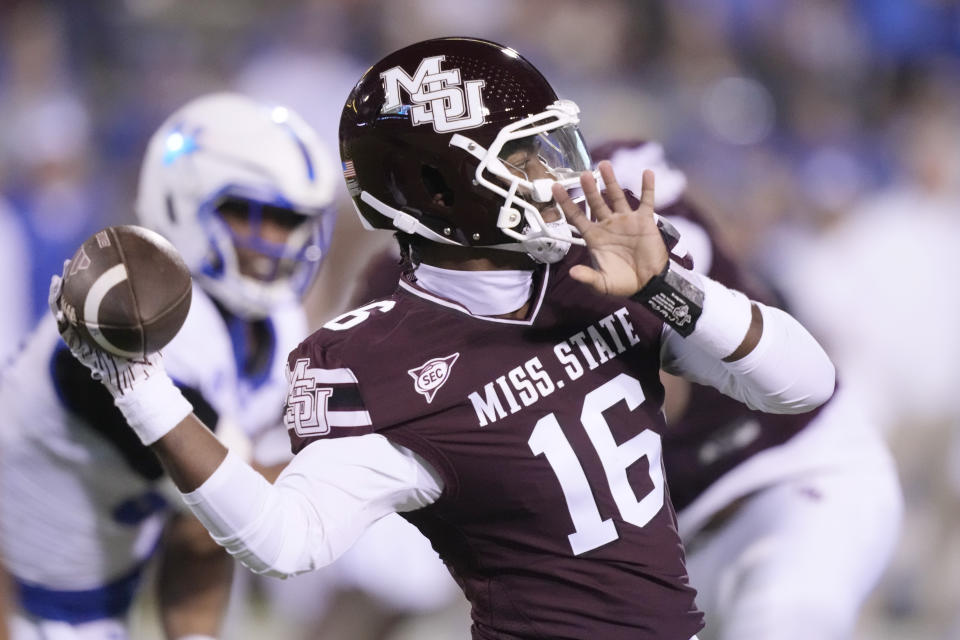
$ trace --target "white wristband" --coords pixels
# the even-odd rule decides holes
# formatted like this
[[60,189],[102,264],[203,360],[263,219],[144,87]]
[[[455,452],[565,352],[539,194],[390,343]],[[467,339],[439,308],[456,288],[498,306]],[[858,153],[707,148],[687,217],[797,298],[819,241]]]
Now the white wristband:
[[120,410],[128,423],[144,445],[151,445],[165,435],[191,413],[193,408],[166,373],[161,370],[152,373],[149,378],[143,380],[127,392],[115,398],[115,404]]

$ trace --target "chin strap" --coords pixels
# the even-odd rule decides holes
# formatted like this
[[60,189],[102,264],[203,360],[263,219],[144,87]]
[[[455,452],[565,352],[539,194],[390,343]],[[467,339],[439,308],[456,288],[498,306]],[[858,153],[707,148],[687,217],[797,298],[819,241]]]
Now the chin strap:
[[392,221],[394,227],[405,233],[421,236],[438,243],[460,246],[460,243],[440,235],[421,223],[412,215],[393,208],[378,199],[367,191],[361,191],[360,199],[379,213]]

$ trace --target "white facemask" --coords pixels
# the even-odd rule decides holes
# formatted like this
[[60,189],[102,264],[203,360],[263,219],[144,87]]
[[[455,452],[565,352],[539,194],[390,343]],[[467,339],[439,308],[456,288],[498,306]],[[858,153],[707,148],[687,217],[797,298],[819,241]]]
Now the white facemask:
[[[543,223],[548,234],[541,235],[522,241],[522,245],[530,257],[541,263],[552,264],[560,261],[568,254],[573,238],[573,232],[566,220],[562,218],[555,221]],[[529,227],[524,229],[524,233],[529,233]]]

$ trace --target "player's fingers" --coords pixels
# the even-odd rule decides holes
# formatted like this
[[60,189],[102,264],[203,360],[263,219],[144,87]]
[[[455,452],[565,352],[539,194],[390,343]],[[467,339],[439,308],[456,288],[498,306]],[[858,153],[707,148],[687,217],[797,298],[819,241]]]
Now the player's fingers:
[[640,202],[640,207],[647,207],[652,212],[654,209],[654,204],[655,200],[654,195],[655,179],[655,175],[653,171],[649,169],[645,169],[642,175],[642,182]]
[[600,293],[606,293],[606,283],[604,278],[600,272],[588,266],[580,264],[581,265],[575,265],[570,269],[569,273],[572,278],[578,281],[591,286]]
[[592,213],[598,221],[602,221],[610,217],[612,213],[601,192],[596,179],[593,173],[585,170],[581,175],[581,185],[585,199]]
[[52,275],[48,291],[48,304],[51,311],[60,324],[63,320],[63,314],[60,308],[60,298],[62,291],[63,282],[68,272],[70,264],[70,260],[66,259],[63,264],[62,275]]
[[554,183],[551,188],[553,198],[562,211],[568,223],[572,224],[582,235],[591,223],[587,217],[576,202],[574,202],[569,193],[558,183]]
[[617,181],[611,161],[605,160],[599,163],[598,168],[601,176],[604,182],[606,199],[610,204],[610,208],[614,211],[626,213],[631,211],[632,209],[622,188]]
[[48,302],[52,311],[55,313],[58,311],[57,304],[62,288],[62,278],[57,275],[53,275],[51,278],[48,291]]
[[77,353],[82,347],[81,343],[76,331],[67,324],[68,323],[58,321],[58,330],[64,343],[65,343],[71,352]]

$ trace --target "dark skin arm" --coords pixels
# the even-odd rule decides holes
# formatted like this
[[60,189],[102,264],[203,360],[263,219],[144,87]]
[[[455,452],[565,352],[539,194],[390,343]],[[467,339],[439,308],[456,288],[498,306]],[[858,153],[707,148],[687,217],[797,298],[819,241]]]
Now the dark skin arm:
[[194,491],[206,481],[223,461],[227,454],[227,450],[213,434],[196,416],[190,414],[173,429],[151,446],[179,490],[185,493]]
[[[171,431],[151,446],[179,490],[185,493],[193,491],[203,484],[223,461],[227,453],[227,449],[195,415],[190,414]],[[263,466],[253,463],[253,468],[266,478],[272,484],[286,465]]]

